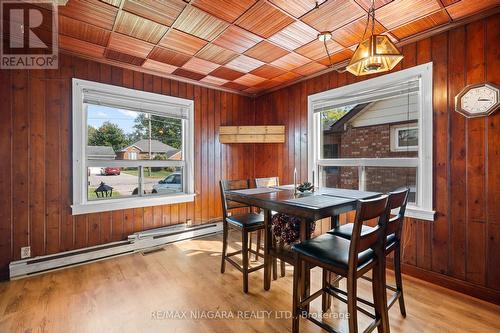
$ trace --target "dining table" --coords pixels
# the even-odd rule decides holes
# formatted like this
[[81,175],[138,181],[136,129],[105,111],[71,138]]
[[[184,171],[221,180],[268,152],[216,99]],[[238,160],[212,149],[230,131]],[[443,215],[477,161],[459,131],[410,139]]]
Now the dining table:
[[[293,184],[272,187],[231,190],[226,193],[227,199],[262,209],[264,216],[264,289],[269,291],[271,284],[271,272],[273,258],[278,258],[294,266],[296,265],[296,258],[293,252],[281,246],[274,246],[271,224],[272,215],[276,213],[283,213],[297,217],[300,221],[299,241],[304,241],[311,238],[311,226],[313,222],[326,218],[331,218],[331,229],[339,226],[339,216],[344,213],[355,210],[359,199],[365,200],[377,197],[382,193],[375,192],[336,188],[317,188],[313,191],[301,193],[295,189]],[[310,267],[304,263],[301,285],[305,287],[301,292],[301,298],[304,299],[310,295]],[[331,298],[323,299],[323,307],[329,307]]]

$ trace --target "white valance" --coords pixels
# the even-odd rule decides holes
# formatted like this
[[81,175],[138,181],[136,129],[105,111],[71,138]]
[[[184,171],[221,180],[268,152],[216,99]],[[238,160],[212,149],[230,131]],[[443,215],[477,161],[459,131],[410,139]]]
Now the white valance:
[[158,95],[151,97],[146,100],[142,97],[135,96],[127,94],[110,93],[89,89],[83,89],[83,102],[85,103],[110,107],[138,112],[143,112],[155,114],[168,117],[187,119],[188,115],[188,109],[180,105],[162,100]]
[[314,101],[312,105],[313,112],[320,112],[329,110],[333,108],[341,107],[349,105],[356,105],[363,104],[384,99],[392,98],[397,96],[406,95],[419,92],[420,88],[420,81],[419,77],[412,78],[414,79],[402,81],[381,87],[374,87],[348,93],[339,94],[336,96],[328,96],[327,98]]

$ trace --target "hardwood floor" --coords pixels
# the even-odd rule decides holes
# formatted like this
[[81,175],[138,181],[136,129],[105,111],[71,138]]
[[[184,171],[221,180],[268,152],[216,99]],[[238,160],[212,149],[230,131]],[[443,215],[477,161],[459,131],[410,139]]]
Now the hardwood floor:
[[[250,274],[248,295],[241,293],[241,273],[229,265],[225,274],[220,274],[221,236],[212,236],[208,238],[177,243],[166,247],[162,250],[144,255],[136,254],[15,281],[0,283],[0,332],[230,332],[285,332],[291,329],[291,320],[285,317],[291,308],[292,269],[287,267],[287,276],[272,282],[271,291],[263,291],[262,271]],[[404,280],[407,318],[402,319],[397,305],[390,310],[391,332],[500,332],[500,307],[406,276]],[[305,320],[301,320],[301,332],[322,332],[322,330]],[[334,301],[332,316],[345,316],[345,306]],[[370,285],[364,280],[360,287],[360,294],[366,298],[370,293]],[[313,270],[312,290],[316,290],[320,281],[320,271]],[[232,318],[208,318],[190,319],[191,315],[206,316],[218,315]],[[319,313],[320,303],[314,302],[311,309]],[[335,320],[339,327],[345,328],[346,322],[342,320]],[[165,319],[169,311],[180,311],[169,313],[178,318]],[[392,281],[392,272],[388,270],[388,280]],[[237,239],[235,235],[231,235],[231,244]],[[359,328],[365,327],[362,319]]]

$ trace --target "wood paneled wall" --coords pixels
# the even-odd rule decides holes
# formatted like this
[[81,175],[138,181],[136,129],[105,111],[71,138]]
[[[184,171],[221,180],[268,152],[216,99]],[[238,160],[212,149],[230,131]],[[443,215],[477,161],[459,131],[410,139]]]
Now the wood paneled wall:
[[[194,224],[215,220],[222,215],[218,186],[219,178],[244,178],[253,176],[253,145],[221,145],[218,141],[218,129],[220,125],[251,125],[254,121],[252,100],[246,97],[171,80],[61,54],[59,70],[0,70],[0,271],[3,277],[7,277],[9,261],[20,259],[20,247],[31,245],[32,256],[48,254],[125,239],[131,233],[138,231],[192,220]],[[195,189],[198,194],[194,203],[188,203],[124,210],[75,216],[71,215],[72,172],[71,123],[71,81],[73,77],[195,100]]]
[[[500,111],[486,118],[467,119],[454,111],[454,97],[465,85],[488,81],[500,85],[500,14],[487,18],[403,47],[404,59],[394,71],[433,61],[434,147],[434,206],[437,213],[435,222],[407,219],[405,234],[404,255],[406,271],[430,279],[443,280],[443,284],[454,286],[477,296],[484,294],[486,299],[500,301],[500,204]],[[284,184],[292,181],[294,166],[303,180],[307,175],[307,95],[364,80],[370,77],[355,77],[349,73],[332,72],[259,97],[255,108],[257,125],[285,125],[287,132],[287,144],[255,145],[255,177],[279,176]]]

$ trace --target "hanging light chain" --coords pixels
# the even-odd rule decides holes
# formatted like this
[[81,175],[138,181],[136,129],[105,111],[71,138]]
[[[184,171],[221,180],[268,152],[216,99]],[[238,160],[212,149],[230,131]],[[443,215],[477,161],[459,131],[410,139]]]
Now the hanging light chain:
[[374,0],[372,0],[371,14],[372,16],[372,25],[371,29],[372,27],[371,33],[372,37],[374,35],[375,27],[375,5]]
[[375,7],[374,0],[372,0],[372,2],[367,14],[367,20],[362,38],[361,37],[361,42],[364,41],[368,27],[370,23],[370,19],[371,17],[372,21],[371,35],[373,35],[374,30],[375,12]]
[[323,40],[325,49],[328,57],[329,63],[329,67],[332,67],[331,57],[327,46],[326,39],[326,38]]

